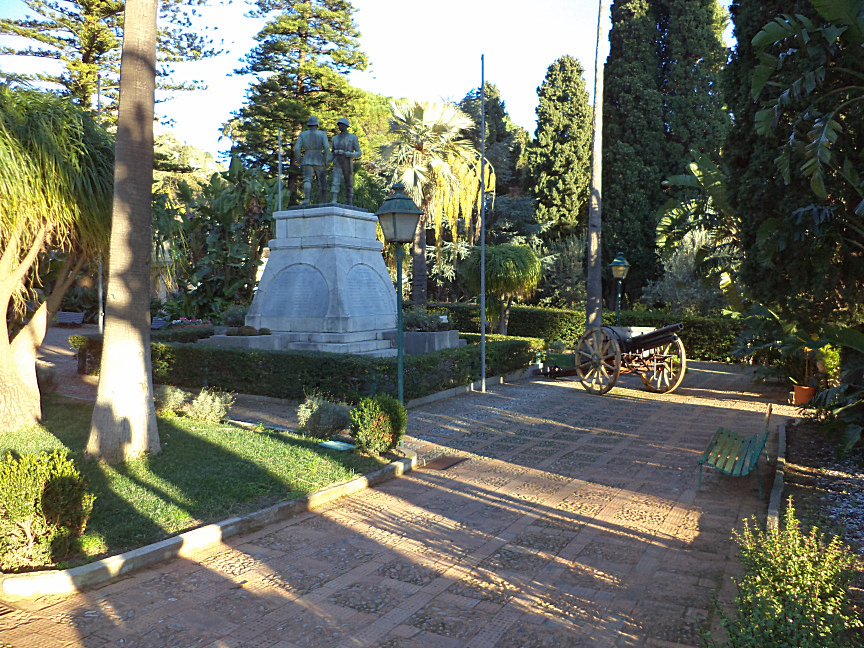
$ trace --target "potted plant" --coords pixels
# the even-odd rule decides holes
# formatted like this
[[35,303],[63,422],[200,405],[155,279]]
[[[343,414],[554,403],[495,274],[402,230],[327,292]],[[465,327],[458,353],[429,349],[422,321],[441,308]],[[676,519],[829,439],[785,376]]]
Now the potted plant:
[[828,345],[828,341],[814,334],[803,333],[799,330],[789,335],[781,346],[781,350],[784,360],[783,364],[787,371],[789,379],[793,384],[792,404],[798,406],[807,405],[816,393],[817,389],[816,375],[819,369],[819,357],[824,346]]

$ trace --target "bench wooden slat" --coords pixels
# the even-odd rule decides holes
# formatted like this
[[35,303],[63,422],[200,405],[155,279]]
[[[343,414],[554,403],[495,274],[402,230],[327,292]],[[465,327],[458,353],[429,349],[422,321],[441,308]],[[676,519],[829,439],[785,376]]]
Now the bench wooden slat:
[[[698,461],[699,469],[699,487],[701,491],[701,475],[702,467],[706,465],[731,476],[747,476],[755,467],[758,481],[758,463],[760,455],[765,448],[769,432],[769,425],[772,408],[769,404],[766,413],[764,426],[761,433],[750,436],[741,435],[723,428],[719,428],[710,441],[708,447]],[[759,482],[759,490],[761,499],[761,482]]]
[[747,437],[743,438],[742,443],[738,451],[738,457],[730,474],[734,476],[742,476],[748,474],[752,468],[751,456],[753,453],[753,449],[756,445],[758,438],[754,435],[753,437]]

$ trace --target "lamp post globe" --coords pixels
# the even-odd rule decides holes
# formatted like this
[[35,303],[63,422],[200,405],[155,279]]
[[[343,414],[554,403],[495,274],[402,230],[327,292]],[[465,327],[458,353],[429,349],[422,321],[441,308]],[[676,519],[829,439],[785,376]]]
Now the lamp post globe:
[[616,317],[616,326],[620,326],[620,312],[621,298],[622,282],[626,277],[628,273],[630,265],[624,257],[623,252],[619,252],[614,260],[610,264],[613,276],[618,282],[617,300]]
[[418,208],[411,198],[404,193],[404,185],[396,182],[393,186],[393,193],[386,198],[376,213],[385,239],[389,243],[396,243],[397,275],[397,369],[398,401],[404,406],[403,354],[402,293],[402,263],[403,251],[402,244],[413,241],[416,230],[423,212]]

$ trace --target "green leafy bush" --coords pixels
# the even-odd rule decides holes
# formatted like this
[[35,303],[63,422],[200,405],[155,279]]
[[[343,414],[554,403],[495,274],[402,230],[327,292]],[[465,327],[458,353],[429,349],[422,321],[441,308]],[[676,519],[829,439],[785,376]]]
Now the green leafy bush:
[[26,454],[16,458],[9,452],[0,463],[0,570],[9,571],[45,566],[68,554],[84,531],[93,506],[94,496],[86,492],[86,482],[64,449],[50,453]]
[[451,327],[449,321],[441,321],[441,316],[447,314],[438,310],[430,310],[425,307],[418,307],[411,305],[407,305],[403,310],[403,331],[436,331],[449,330]]
[[351,423],[350,408],[345,402],[332,401],[318,394],[306,395],[305,401],[298,408],[298,422],[304,433],[317,438],[328,438],[334,434],[348,427]]
[[767,646],[795,646],[799,648],[837,648],[850,645],[842,639],[845,630],[861,625],[847,602],[847,591],[855,561],[854,555],[836,536],[826,543],[815,528],[807,535],[802,534],[790,499],[781,528],[763,531],[745,521],[744,531],[733,536],[741,548],[739,556],[743,566],[743,575],[736,580],[738,595],[735,600],[737,613],[733,619],[723,617],[723,624],[729,635],[729,647],[734,648],[759,648]]
[[235,328],[229,329],[226,334],[229,336],[255,336],[259,335],[259,331],[255,327],[243,325]]
[[[86,336],[82,335],[70,335],[68,339],[70,346],[78,355],[78,372],[94,375],[99,374],[103,345],[103,337],[99,335]],[[209,338],[215,333],[213,327],[206,326],[204,327],[192,327],[151,331],[151,342],[158,342],[188,344],[195,343],[200,339]]]
[[393,428],[390,418],[382,407],[380,401],[373,398],[364,398],[351,410],[351,435],[354,439],[356,448],[361,451],[377,455],[385,452],[393,446]]
[[[688,358],[693,360],[714,361],[729,361],[733,356],[737,337],[743,326],[741,322],[725,317],[707,317],[647,311],[621,311],[621,321],[623,326],[658,328],[680,322],[684,324],[684,329],[678,333],[685,347]],[[573,310],[520,306],[511,308],[507,337],[541,338],[547,340],[561,340],[568,348],[574,348],[584,333],[585,317],[584,310]],[[436,304],[436,308],[443,309],[449,313],[454,327],[462,333],[479,333],[480,320],[479,307],[475,304]],[[615,326],[616,314],[612,311],[603,313],[604,326]]]
[[[154,382],[188,388],[208,387],[236,393],[255,394],[280,398],[304,399],[308,393],[323,393],[356,404],[362,397],[382,393],[395,394],[397,381],[397,358],[374,358],[344,354],[312,352],[293,352],[219,347],[207,345],[178,345],[153,343],[151,349]],[[465,347],[405,357],[404,383],[406,399],[410,400],[469,383],[480,378],[480,349],[476,344]],[[530,365],[543,345],[543,340],[496,336],[489,336],[487,343],[487,376],[506,374]]]
[[186,411],[187,416],[193,419],[208,423],[218,423],[222,421],[226,418],[228,411],[234,402],[234,398],[229,394],[223,392],[213,391],[204,388],[192,401]]
[[155,390],[154,394],[155,408],[158,413],[164,413],[169,412],[176,413],[180,413],[184,411],[189,402],[189,394],[183,390],[169,385],[162,385]]
[[236,304],[227,308],[221,315],[222,323],[227,326],[236,327],[243,326],[245,323],[245,318],[248,312],[249,307],[245,305]]
[[407,411],[397,399],[385,394],[377,394],[374,398],[390,420],[392,434],[391,435],[391,441],[388,450],[392,449],[401,443],[405,433],[407,425]]

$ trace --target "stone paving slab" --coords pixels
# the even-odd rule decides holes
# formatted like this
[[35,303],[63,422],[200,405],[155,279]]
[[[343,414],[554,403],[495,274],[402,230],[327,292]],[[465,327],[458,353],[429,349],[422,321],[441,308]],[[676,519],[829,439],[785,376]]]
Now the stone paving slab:
[[[0,641],[18,648],[60,646],[157,648],[203,646],[210,648],[342,648],[368,646],[391,648],[532,648],[562,646],[696,647],[701,629],[720,637],[711,597],[728,600],[735,594],[730,578],[738,569],[730,530],[752,514],[764,519],[768,499],[759,500],[755,474],[739,479],[706,470],[698,493],[696,460],[717,427],[745,430],[760,428],[767,401],[776,403],[771,428],[797,410],[777,403],[783,396],[753,387],[748,368],[693,362],[681,389],[670,396],[644,392],[637,376],[623,376],[614,390],[605,396],[591,396],[572,380],[529,379],[410,410],[407,446],[426,460],[447,454],[467,459],[445,470],[424,469],[207,549],[190,557],[164,562],[72,597],[44,597],[0,609]],[[763,489],[768,493],[773,476],[763,459]]]

